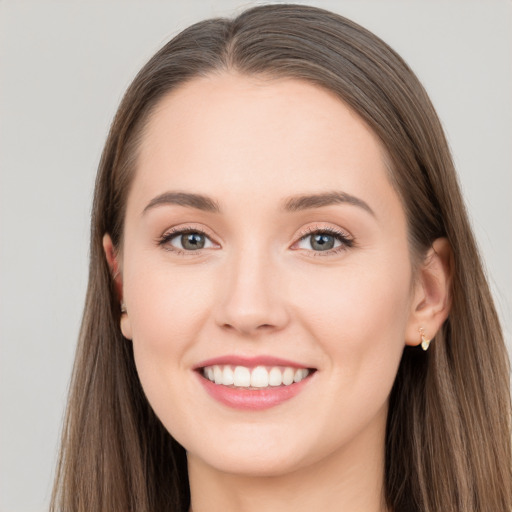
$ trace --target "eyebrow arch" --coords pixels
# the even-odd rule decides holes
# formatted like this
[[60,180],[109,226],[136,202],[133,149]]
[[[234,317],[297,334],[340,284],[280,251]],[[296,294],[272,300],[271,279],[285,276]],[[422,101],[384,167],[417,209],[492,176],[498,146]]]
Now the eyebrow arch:
[[[354,196],[344,192],[335,191],[326,192],[308,195],[298,195],[287,198],[280,209],[285,212],[295,212],[300,211],[338,204],[348,204],[362,208],[373,216],[375,216],[374,212],[366,202]],[[220,214],[221,210],[220,206],[214,199],[200,194],[181,192],[166,192],[150,200],[152,201],[143,209],[143,214],[154,207],[164,205],[176,205],[193,208],[212,213]]]
[[309,195],[301,195],[289,197],[285,202],[282,209],[287,212],[293,212],[338,204],[347,204],[359,207],[371,214],[372,216],[376,215],[370,206],[365,201],[347,193],[338,191],[329,191],[321,193]]
[[176,205],[193,208],[212,213],[221,213],[221,209],[217,202],[207,196],[193,193],[177,192],[166,192],[152,199],[144,209],[142,213],[146,213],[148,210],[161,205]]

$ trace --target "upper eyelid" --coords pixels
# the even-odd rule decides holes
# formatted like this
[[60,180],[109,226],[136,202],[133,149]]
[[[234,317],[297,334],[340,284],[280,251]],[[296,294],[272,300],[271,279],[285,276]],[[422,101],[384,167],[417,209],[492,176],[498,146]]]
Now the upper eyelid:
[[320,227],[318,226],[310,226],[303,231],[298,235],[302,238],[311,234],[318,232],[328,232],[334,234],[340,234],[348,238],[353,239],[352,235],[346,230],[342,228],[336,227],[336,228],[329,226]]
[[[311,234],[318,232],[329,232],[335,234],[340,234],[352,240],[352,235],[346,230],[342,228],[329,226],[320,226],[316,225],[314,226],[309,226],[297,234],[299,240]],[[215,235],[210,234],[210,232],[205,229],[194,226],[186,226],[171,227],[162,234],[161,238],[167,237],[173,235],[177,235],[188,232],[198,232],[214,239]]]
[[167,237],[173,235],[177,235],[188,232],[197,232],[205,235],[211,238],[217,238],[212,234],[204,228],[200,228],[195,226],[187,225],[183,226],[179,225],[181,226],[173,227],[168,229],[162,234],[162,238]]

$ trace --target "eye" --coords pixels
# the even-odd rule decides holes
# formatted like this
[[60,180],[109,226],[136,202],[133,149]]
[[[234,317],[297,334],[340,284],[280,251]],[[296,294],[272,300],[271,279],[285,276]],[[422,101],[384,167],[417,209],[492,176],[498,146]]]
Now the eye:
[[188,228],[174,229],[165,233],[158,241],[159,245],[164,246],[167,250],[174,251],[180,254],[193,252],[213,247],[215,246],[206,233],[199,229],[186,227]]
[[[294,244],[294,248],[312,251],[314,256],[325,256],[338,253],[347,249],[354,245],[354,240],[346,233],[338,229],[326,227],[322,228],[315,227],[309,228],[301,234],[299,241]],[[189,255],[195,252],[210,248],[217,247],[206,233],[200,229],[191,227],[184,227],[170,230],[157,240],[158,245],[162,246],[167,250],[183,255]]]
[[306,235],[303,234],[300,239],[296,244],[298,249],[302,249],[311,250],[318,254],[314,255],[323,255],[335,254],[354,246],[354,241],[348,234],[334,228],[318,228],[310,228],[306,231]]

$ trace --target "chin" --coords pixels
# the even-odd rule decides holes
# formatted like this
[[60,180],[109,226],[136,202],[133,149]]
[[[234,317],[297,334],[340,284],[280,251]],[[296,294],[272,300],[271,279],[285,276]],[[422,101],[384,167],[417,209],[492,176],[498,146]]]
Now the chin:
[[[190,460],[199,461],[213,470],[228,474],[252,477],[276,477],[288,475],[306,467],[314,465],[319,461],[326,458],[336,450],[337,444],[343,444],[343,439],[324,439],[316,432],[305,430],[303,424],[297,426],[299,430],[275,426],[266,428],[261,425],[253,425],[257,432],[240,425],[236,436],[233,429],[226,429],[223,436],[215,435],[214,431],[203,431],[203,437],[193,439],[189,437],[182,440],[182,444],[187,449],[187,453]],[[213,429],[217,432],[222,429]]]
[[224,453],[221,455],[201,454],[193,455],[188,453],[189,458],[201,459],[202,463],[210,467],[214,470],[222,473],[248,477],[264,477],[268,478],[284,476],[298,470],[304,464],[299,458],[290,456],[282,453],[268,453],[264,454],[246,453]]

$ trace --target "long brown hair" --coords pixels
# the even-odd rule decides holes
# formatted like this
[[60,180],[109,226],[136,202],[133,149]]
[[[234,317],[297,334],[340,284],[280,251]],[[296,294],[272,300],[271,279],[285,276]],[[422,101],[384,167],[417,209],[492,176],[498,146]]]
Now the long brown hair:
[[337,94],[373,129],[387,152],[390,178],[399,195],[407,216],[412,258],[421,258],[437,237],[447,237],[453,251],[452,311],[428,352],[406,347],[390,397],[386,442],[385,494],[388,507],[396,512],[512,511],[512,490],[509,367],[501,330],[468,220],[444,133],[426,92],[404,61],[379,38],[347,19],[319,8],[283,4],[253,7],[233,19],[212,19],[190,26],[158,51],[138,74],[124,96],[110,130],[98,170],[92,216],[89,284],[73,375],[52,504],[52,511],[158,512],[187,510],[190,501],[185,452],[160,423],[146,400],[135,369],[131,344],[121,336],[119,304],[102,248],[102,235],[109,233],[116,247],[121,247],[126,199],[134,175],[141,134],[156,104],[169,91],[195,77],[230,70],[243,74],[304,79]]

